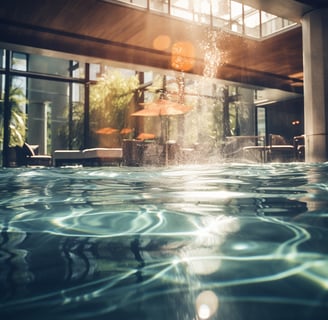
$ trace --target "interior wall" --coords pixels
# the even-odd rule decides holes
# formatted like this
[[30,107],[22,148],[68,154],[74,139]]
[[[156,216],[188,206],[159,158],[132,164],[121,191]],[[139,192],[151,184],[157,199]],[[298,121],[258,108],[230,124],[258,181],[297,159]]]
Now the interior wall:
[[304,134],[304,113],[303,109],[304,103],[303,98],[299,98],[297,99],[284,101],[276,104],[272,105],[266,107],[267,115],[267,134],[278,134],[282,136],[286,139],[288,143],[293,143],[293,137],[299,135]]

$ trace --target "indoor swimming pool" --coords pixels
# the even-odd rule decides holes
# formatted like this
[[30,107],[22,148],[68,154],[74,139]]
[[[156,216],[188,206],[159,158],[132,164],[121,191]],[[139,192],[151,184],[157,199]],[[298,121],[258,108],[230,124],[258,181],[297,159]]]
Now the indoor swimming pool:
[[291,163],[254,165],[244,164],[231,164],[151,168],[118,167],[16,168],[0,169],[0,319],[64,320],[68,319],[189,320],[217,319],[221,320],[276,319],[319,320],[327,319],[328,301],[328,164]]

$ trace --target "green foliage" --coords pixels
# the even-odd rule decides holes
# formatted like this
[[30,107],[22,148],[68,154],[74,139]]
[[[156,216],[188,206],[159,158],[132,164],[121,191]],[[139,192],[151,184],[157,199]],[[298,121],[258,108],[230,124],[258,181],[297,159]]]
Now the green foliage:
[[81,102],[74,102],[73,106],[72,125],[72,140],[71,145],[72,143],[72,149],[81,149],[83,145],[84,127],[84,104]]
[[68,119],[59,129],[58,138],[64,148],[79,149],[83,149],[84,125],[84,103],[79,101],[75,101],[77,102],[73,102],[72,109],[72,120],[69,124],[69,107],[65,108],[65,112],[63,114],[63,119]]
[[137,75],[128,78],[123,76],[119,71],[111,71],[104,74],[97,84],[91,86],[90,91],[90,114],[91,122],[95,124],[96,127],[103,126],[110,126],[121,130],[125,125],[126,113],[129,108],[129,104],[133,97],[135,92],[139,85],[139,81]]
[[9,100],[11,105],[11,109],[10,132],[10,140],[9,145],[12,146],[17,146],[15,145],[22,146],[26,138],[26,121],[27,117],[25,113],[21,110],[20,106],[27,103],[26,98],[21,88],[11,88],[10,92],[10,96]]
[[[11,107],[10,130],[10,137],[9,146],[13,147],[17,145],[18,146],[22,146],[25,140],[26,134],[26,121],[27,117],[25,113],[21,109],[20,105],[26,104],[26,98],[22,89],[20,88],[10,88],[9,102]],[[0,122],[2,128],[3,126],[4,103],[1,100],[0,107]],[[0,130],[0,140],[3,140],[3,130]]]

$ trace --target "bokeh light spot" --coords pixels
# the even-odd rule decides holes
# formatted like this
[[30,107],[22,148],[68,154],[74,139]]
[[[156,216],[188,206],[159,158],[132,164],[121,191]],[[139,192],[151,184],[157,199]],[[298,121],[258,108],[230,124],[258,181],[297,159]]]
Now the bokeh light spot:
[[218,298],[214,292],[210,290],[207,290],[202,292],[197,296],[196,301],[196,309],[199,319],[204,320],[208,319],[214,315],[217,311],[219,307],[219,300]]
[[172,68],[173,68],[180,71],[189,71],[193,68],[195,60],[195,49],[192,43],[187,41],[180,41],[182,42],[177,42],[173,44],[172,48],[171,59],[171,64]]
[[153,41],[153,47],[154,49],[163,51],[168,49],[170,47],[171,43],[171,38],[167,35],[158,35]]

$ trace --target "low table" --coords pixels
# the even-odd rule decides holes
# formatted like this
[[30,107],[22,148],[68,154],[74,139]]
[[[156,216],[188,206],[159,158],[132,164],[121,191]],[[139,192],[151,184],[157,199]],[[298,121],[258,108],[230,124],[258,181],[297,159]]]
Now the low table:
[[85,149],[82,151],[83,155],[84,162],[83,165],[88,166],[92,166],[113,165],[121,165],[123,157],[123,155],[122,148],[92,148],[90,149]]
[[288,162],[295,161],[296,157],[295,149],[293,145],[274,145],[270,146],[248,146],[243,148],[243,153],[244,159],[256,160],[256,162]]

